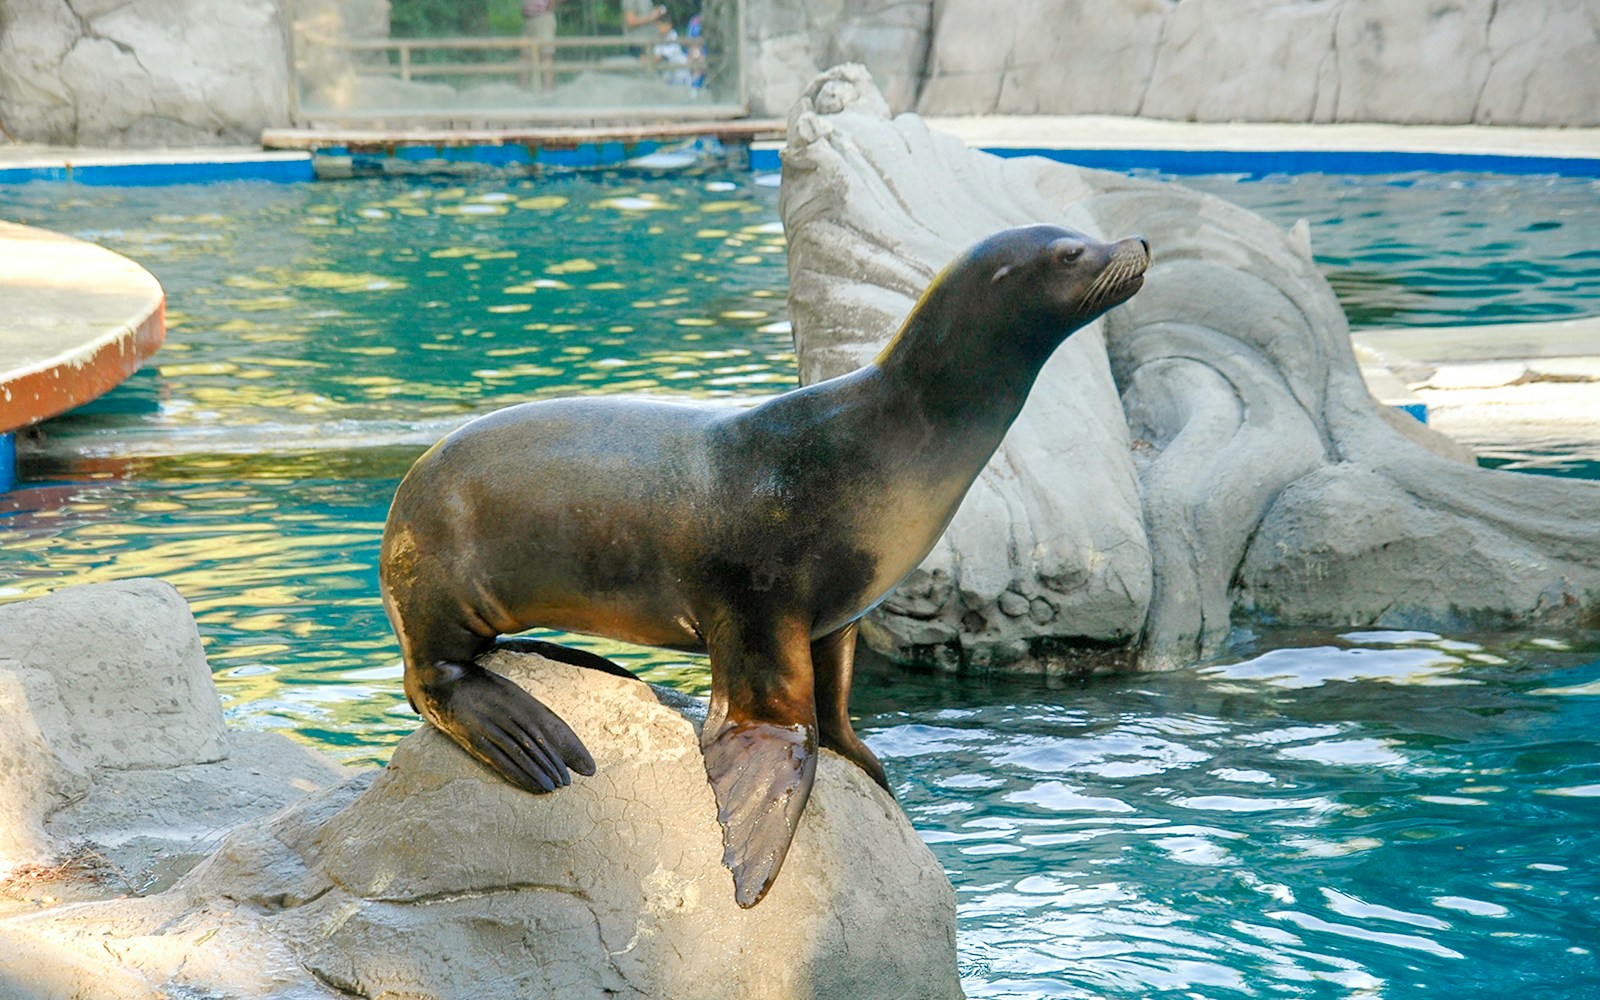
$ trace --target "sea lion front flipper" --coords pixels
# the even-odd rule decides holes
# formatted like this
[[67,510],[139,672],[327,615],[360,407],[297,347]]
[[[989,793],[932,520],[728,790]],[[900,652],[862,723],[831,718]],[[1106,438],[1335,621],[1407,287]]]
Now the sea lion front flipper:
[[571,728],[556,714],[509,679],[475,665],[439,660],[407,679],[407,693],[423,716],[467,751],[511,783],[532,793],[544,793],[571,783],[569,770],[588,776],[596,773],[593,759]]
[[772,635],[750,635],[755,629],[713,628],[707,636],[713,667],[713,691],[701,739],[707,774],[715,797],[724,841],[724,863],[733,873],[736,903],[746,908],[756,905],[771,887],[783,863],[813,784],[817,761],[817,733],[809,645],[803,624],[791,621]]
[[893,795],[883,765],[854,731],[850,721],[848,706],[858,625],[857,620],[812,643],[811,652],[815,681],[815,699],[821,745],[838,753],[853,762],[886,791]]

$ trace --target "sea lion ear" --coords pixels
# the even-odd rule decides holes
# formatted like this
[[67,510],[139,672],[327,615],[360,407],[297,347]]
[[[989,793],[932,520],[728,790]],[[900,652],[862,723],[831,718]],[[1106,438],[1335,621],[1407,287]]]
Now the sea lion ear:
[[997,284],[1009,274],[1013,269],[1013,265],[1008,264],[1002,266],[996,270],[991,279],[991,285]]

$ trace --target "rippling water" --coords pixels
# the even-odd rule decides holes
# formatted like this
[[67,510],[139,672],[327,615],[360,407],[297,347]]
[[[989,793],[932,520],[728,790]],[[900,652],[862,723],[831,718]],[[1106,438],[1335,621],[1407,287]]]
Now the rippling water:
[[1504,990],[1549,999],[1600,996],[1600,872],[1593,860],[1600,825],[1600,649],[1523,636],[1487,646],[1423,633],[1370,632],[1296,638],[1305,645],[1194,672],[1094,682],[1053,691],[927,680],[913,691],[869,689],[862,701],[885,706],[859,727],[890,771],[899,799],[957,887],[963,981],[972,997],[1477,997]]
[[[144,262],[169,290],[170,339],[153,366],[85,412],[52,423],[28,446],[30,482],[0,499],[0,601],[38,595],[68,584],[156,575],[176,585],[193,607],[230,718],[252,728],[278,728],[356,763],[380,763],[416,721],[400,693],[398,655],[377,598],[375,562],[382,521],[399,476],[425,445],[472,414],[517,400],[583,391],[746,397],[792,385],[794,367],[784,314],[785,262],[774,188],[743,172],[653,177],[617,173],[438,181],[108,189],[39,185],[0,189],[0,215],[94,239]],[[1513,982],[1531,997],[1597,995],[1594,844],[1600,783],[1600,664],[1592,638],[1519,636],[1481,640],[1389,634],[1267,637],[1235,665],[1062,688],[891,673],[861,680],[861,728],[889,768],[908,813],[950,872],[961,903],[961,955],[968,992],[977,997],[1197,996],[1418,997],[1469,995]],[[1600,230],[1593,182],[1317,178],[1254,185],[1191,178],[1286,223],[1310,216],[1315,246],[1358,323],[1489,321],[1600,312],[1600,269],[1580,236]],[[708,681],[703,659],[580,639],[657,681],[702,694]]]
[[1302,218],[1310,222],[1313,253],[1338,294],[1353,327],[1465,325],[1558,320],[1600,314],[1600,181],[1582,178],[1494,176],[1442,173],[1395,175],[1281,175],[1249,180],[1218,176],[1181,178],[1182,182],[1236,202],[1287,227]]
[[[169,339],[152,366],[90,411],[49,426],[97,471],[121,471],[158,456],[306,451],[334,453],[390,444],[411,456],[474,413],[540,396],[593,392],[650,392],[702,396],[743,395],[789,387],[796,377],[783,300],[788,279],[775,191],[747,173],[674,180],[568,174],[539,178],[494,176],[463,183],[375,180],[293,185],[246,184],[110,189],[34,184],[4,191],[4,214],[102,243],[145,264],[168,290]],[[169,461],[158,474],[181,472]]]

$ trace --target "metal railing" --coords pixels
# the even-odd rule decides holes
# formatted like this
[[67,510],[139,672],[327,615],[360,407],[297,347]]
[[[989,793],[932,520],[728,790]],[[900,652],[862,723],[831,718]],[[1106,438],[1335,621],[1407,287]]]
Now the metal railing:
[[[400,79],[409,81],[418,76],[517,75],[525,76],[531,71],[573,73],[601,66],[611,70],[626,68],[626,64],[616,60],[561,60],[555,56],[561,50],[588,50],[631,59],[635,67],[643,71],[659,69],[663,62],[653,57],[654,42],[609,35],[605,36],[561,36],[544,40],[526,37],[469,37],[362,39],[307,39],[313,43],[352,52],[389,52],[396,56],[382,67],[376,64],[356,64],[357,73],[397,72]],[[414,53],[433,51],[516,52],[516,60],[486,61],[455,61],[417,60]]]

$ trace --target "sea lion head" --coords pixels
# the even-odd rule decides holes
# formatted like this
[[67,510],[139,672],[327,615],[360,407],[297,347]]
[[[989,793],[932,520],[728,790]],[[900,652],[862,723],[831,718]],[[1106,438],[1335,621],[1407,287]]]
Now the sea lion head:
[[1149,245],[1140,235],[1106,243],[1078,231],[1054,225],[1035,225],[1002,230],[971,249],[966,262],[1018,319],[1053,332],[1059,340],[1138,292],[1150,262]]

